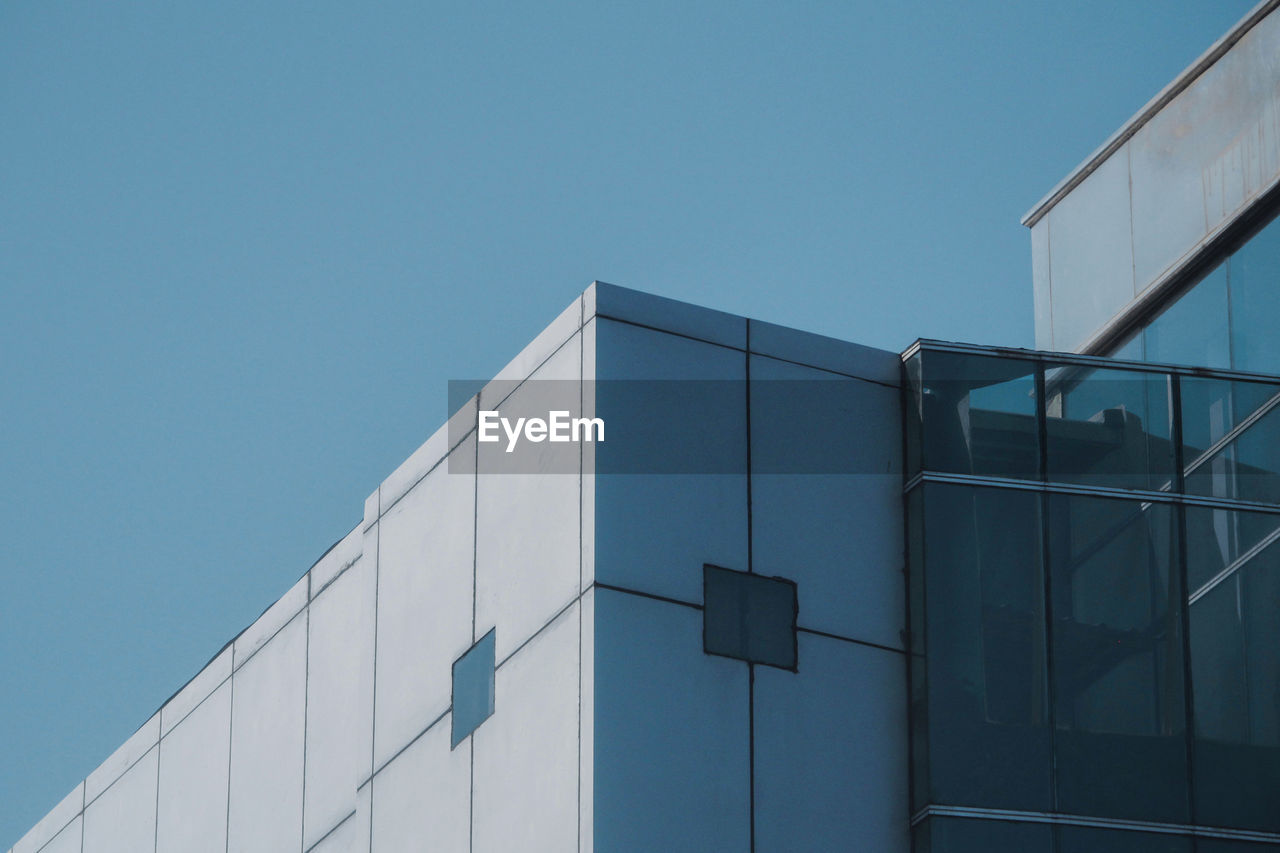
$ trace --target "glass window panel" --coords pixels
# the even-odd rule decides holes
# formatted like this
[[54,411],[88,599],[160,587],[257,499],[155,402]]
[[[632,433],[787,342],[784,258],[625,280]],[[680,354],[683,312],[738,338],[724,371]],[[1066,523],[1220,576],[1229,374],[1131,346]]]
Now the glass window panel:
[[1092,827],[1061,825],[1058,829],[1058,840],[1057,853],[1192,853],[1192,838],[1164,833],[1103,829]]
[[1231,309],[1233,366],[1237,369],[1267,373],[1280,373],[1280,336],[1275,334],[1280,318],[1280,220],[1275,220],[1253,237],[1232,255],[1228,262]]
[[1134,361],[1145,361],[1144,329],[1139,329],[1126,339],[1107,354],[1111,358]]
[[935,803],[1043,810],[1050,808],[1050,750],[1047,717],[1039,493],[1012,490],[925,484],[925,590],[928,707],[927,711],[930,800]]
[[1175,569],[1177,530],[1171,505],[1071,495],[1051,495],[1048,521],[1053,630],[1052,646],[1058,809],[1069,813],[1183,823],[1188,817],[1182,642],[1179,621],[1180,583]]
[[[1194,767],[1197,821],[1203,824],[1280,832],[1280,815],[1269,792],[1280,790],[1280,546],[1274,544],[1280,530],[1280,516],[1252,513],[1232,513],[1216,523],[1228,532],[1226,544],[1188,550],[1188,575],[1200,584],[1193,592],[1190,610],[1190,636],[1195,755]],[[1208,524],[1209,510],[1188,508],[1188,542]]]
[[1234,442],[1235,496],[1242,500],[1275,504],[1280,503],[1280,408],[1272,408],[1255,423],[1249,426]]
[[[1183,438],[1186,491],[1190,494],[1280,503],[1280,452],[1274,444],[1280,439],[1280,386],[1263,383],[1189,377],[1181,379]],[[1233,440],[1228,442],[1233,430],[1251,418],[1255,421]]]
[[921,406],[923,425],[923,465],[930,471],[999,476],[1023,479],[1039,479],[1038,427],[1036,422],[1035,363],[1016,359],[932,351],[923,352]]
[[1051,824],[985,819],[931,817],[915,828],[916,840],[915,850],[919,853],[1053,853],[1053,828]]
[[795,669],[797,661],[796,641],[797,587],[792,581],[704,565],[704,648],[706,652],[787,669]]
[[491,630],[452,664],[452,744],[454,748],[495,712],[495,631]]
[[923,428],[921,419],[923,402],[921,373],[922,353],[918,352],[904,362],[904,409],[903,426],[906,437],[906,476],[909,478],[920,472],[922,451],[921,445]]
[[1178,298],[1144,329],[1146,361],[1226,369],[1231,367],[1228,325],[1227,268],[1223,262],[1202,280]]
[[1163,374],[1065,365],[1046,371],[1046,394],[1048,477],[1050,481],[1153,490],[1168,488],[1173,476],[1174,456],[1170,436],[1169,378]]

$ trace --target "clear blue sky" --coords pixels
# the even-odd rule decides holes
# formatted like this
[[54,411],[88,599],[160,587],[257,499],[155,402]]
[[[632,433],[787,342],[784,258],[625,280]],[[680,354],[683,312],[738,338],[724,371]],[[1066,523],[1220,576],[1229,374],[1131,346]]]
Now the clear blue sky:
[[1026,346],[1032,343],[1029,238],[1018,217],[1254,4],[1251,0],[1057,2],[627,3],[31,3],[0,4],[0,581],[0,849],[18,838],[362,516],[363,498],[443,420],[447,379],[491,375],[594,278],[899,351],[918,336]]

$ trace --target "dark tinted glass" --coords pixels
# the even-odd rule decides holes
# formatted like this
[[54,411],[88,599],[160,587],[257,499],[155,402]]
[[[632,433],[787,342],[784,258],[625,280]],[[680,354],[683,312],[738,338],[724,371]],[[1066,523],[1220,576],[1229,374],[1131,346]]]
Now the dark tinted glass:
[[495,665],[495,632],[491,630],[465,653],[454,662],[452,670],[452,716],[451,723],[452,745],[456,746],[471,733],[494,712],[495,702],[494,681]]
[[906,506],[908,538],[908,609],[909,613],[910,657],[908,664],[910,672],[910,737],[912,813],[929,803],[928,709],[926,650],[926,626],[924,560],[924,487],[913,489],[908,496]]
[[903,427],[905,434],[906,456],[906,475],[910,478],[921,471],[923,430],[922,417],[923,395],[921,373],[922,353],[918,352],[904,362],[903,413]]
[[1196,580],[1190,608],[1191,664],[1194,706],[1196,819],[1199,823],[1280,832],[1280,808],[1276,807],[1275,791],[1280,791],[1280,545],[1273,544],[1280,535],[1280,517],[1253,513],[1230,513],[1188,508],[1188,539],[1204,537],[1203,529],[1212,525],[1213,546],[1188,550],[1188,576]]
[[1052,826],[1048,824],[1014,822],[1001,820],[931,817],[916,828],[916,853],[1053,853],[1053,839]]
[[1120,488],[1153,489],[1168,488],[1174,472],[1168,378],[1165,374],[1091,368],[1073,365],[1050,368],[1046,375],[1046,393],[1048,480]]
[[1211,838],[1201,838],[1196,840],[1196,853],[1275,853],[1280,850],[1280,842],[1271,843],[1269,844]]
[[1280,373],[1280,337],[1275,333],[1280,318],[1280,219],[1273,222],[1253,237],[1228,260],[1228,269],[1231,303],[1233,366],[1237,369],[1268,373]]
[[1057,853],[1193,853],[1193,840],[1188,837],[1163,833],[1102,829],[1091,827],[1060,825],[1058,829],[1058,840]]
[[1052,641],[1058,809],[1070,813],[1185,823],[1188,809],[1179,573],[1175,569],[1177,530],[1171,505],[1070,495],[1051,495],[1048,521],[1053,624]]
[[1181,379],[1184,470],[1186,474],[1186,491],[1191,494],[1275,503],[1280,502],[1280,413],[1280,386],[1261,383],[1190,377]]
[[1050,808],[1050,752],[1047,714],[1039,494],[1013,490],[925,484],[925,566],[924,611],[926,615],[928,752],[931,801],[939,803],[1022,809]]
[[793,670],[797,663],[796,639],[797,596],[795,583],[786,580],[739,572],[708,565],[704,567],[704,647],[706,652]]
[[1036,421],[1035,362],[946,352],[928,351],[922,354],[922,374],[919,404],[923,427],[923,464],[926,470],[950,473],[978,474],[1026,479],[1039,479],[1038,429]]

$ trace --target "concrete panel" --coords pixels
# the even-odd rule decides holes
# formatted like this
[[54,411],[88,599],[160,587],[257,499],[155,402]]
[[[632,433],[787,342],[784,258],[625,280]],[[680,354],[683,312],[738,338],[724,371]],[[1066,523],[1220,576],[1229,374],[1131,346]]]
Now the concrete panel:
[[702,649],[702,613],[696,609],[612,591],[596,589],[594,722],[595,740],[594,799],[594,848],[611,851],[748,851],[750,818],[749,787],[748,664],[705,654]]
[[363,536],[362,525],[357,525],[313,566],[310,572],[311,576],[310,594],[313,599],[338,575],[357,561],[361,557],[363,549]]
[[372,795],[372,778],[357,790],[357,806],[356,815],[353,819],[355,823],[355,828],[351,835],[351,845],[349,853],[371,853]]
[[1051,249],[1048,218],[1039,221],[1031,229],[1033,294],[1034,305],[1035,345],[1036,349],[1054,351],[1052,317],[1052,288],[1050,274],[1050,257]]
[[309,598],[309,575],[301,578],[279,599],[274,603],[251,625],[242,632],[234,641],[234,667],[238,670],[258,650],[271,640],[287,623],[307,605]]
[[745,357],[743,352],[607,320],[598,320],[596,373],[600,380],[716,380],[718,392],[709,400],[698,399],[698,387],[680,411],[656,416],[646,398],[614,384],[596,393],[610,392],[609,400],[598,399],[597,413],[618,429],[662,416],[672,421],[672,433],[656,446],[606,442],[596,449],[597,471],[637,470],[628,463],[638,460],[640,470],[697,446],[712,470],[742,473],[597,473],[595,480],[595,576],[598,581],[696,603],[701,601],[702,566],[705,562],[741,570],[747,567],[747,519]]
[[[82,853],[82,816],[77,816],[39,851],[39,853]],[[10,853],[18,853],[20,848],[16,845]]]
[[1132,160],[1135,273],[1140,291],[1200,245],[1203,239],[1235,216],[1280,176],[1280,60],[1275,46],[1280,42],[1280,14],[1268,15],[1136,133],[1130,144]]
[[477,413],[477,399],[473,397],[455,412],[451,413],[448,422],[442,426],[383,482],[378,492],[379,512],[385,513],[424,477],[432,469],[444,459],[452,448],[464,438],[467,432],[475,428]]
[[524,347],[518,355],[494,376],[495,380],[519,380],[530,376],[580,328],[582,321],[582,298],[580,295],[568,306],[528,344]]
[[[450,664],[472,644],[475,476],[448,472],[447,465],[440,465],[391,508],[381,522],[378,536],[377,627],[375,767],[380,767],[450,706]],[[474,435],[453,452],[475,455]]]
[[153,747],[121,777],[105,790],[99,798],[86,806],[84,818],[83,850],[87,853],[140,853],[154,850],[156,833],[158,749]]
[[786,577],[798,583],[800,626],[901,649],[905,607],[904,599],[900,406],[898,390],[756,355],[752,357],[751,433],[753,470],[829,470],[834,473],[753,474],[752,491],[753,568],[756,573]]
[[898,386],[900,379],[900,354],[752,319],[749,323],[749,348],[751,352],[876,382]]
[[[576,603],[496,671],[496,712],[470,736],[474,753],[472,850],[478,853],[504,853],[511,850],[568,851],[578,847],[578,798],[579,616]],[[379,806],[375,791],[375,818]]]
[[464,742],[451,751],[449,740],[449,720],[446,716],[410,745],[376,775],[373,781],[373,850],[387,853],[428,849],[445,851],[468,850],[470,835],[470,796],[471,742]]
[[88,776],[85,782],[85,800],[91,803],[109,786],[119,778],[149,750],[159,742],[160,732],[160,713],[153,716],[103,763]]
[[[12,853],[37,853],[65,828],[83,808],[85,800],[84,793],[84,784],[82,781],[13,846]],[[79,832],[76,835],[78,851]]]
[[[320,840],[308,849],[308,853],[355,853],[359,850],[368,848],[368,837],[367,832],[362,840],[359,835],[359,826],[354,812]],[[363,848],[359,847],[363,841]]]
[[228,853],[270,853],[302,847],[302,801],[307,632],[305,614],[290,622],[233,676],[232,742]]
[[226,853],[227,807],[231,725],[231,684],[227,681],[187,716],[162,740],[160,748],[160,788],[158,806],[157,853]]
[[205,700],[216,688],[230,678],[232,670],[233,647],[230,643],[163,707],[161,713],[161,735],[166,735],[201,702]]
[[374,578],[372,561],[361,560],[311,603],[309,627],[307,690],[304,847],[310,847],[356,808],[356,792],[359,782],[370,773],[373,703]]
[[765,667],[755,669],[755,804],[757,850],[791,850],[798,839],[804,839],[804,849],[900,851],[909,850],[907,791],[906,664],[902,654],[800,633],[800,672],[792,673]]
[[[579,594],[580,565],[578,448],[578,444],[536,444],[540,473],[516,474],[481,474],[478,479],[476,569],[476,639],[497,625],[497,659],[501,661]],[[545,417],[546,389],[563,388],[559,383],[580,377],[581,339],[578,335],[533,373],[533,383],[526,383],[512,393],[500,409],[523,417],[539,411]],[[499,401],[486,398],[490,388],[481,393],[481,408],[493,408]],[[558,382],[555,386],[535,384],[546,381]]]
[[746,349],[746,320],[738,316],[596,281],[585,296],[588,307],[593,305],[596,316],[612,318],[742,350]]
[[1127,151],[1123,148],[1105,162],[1053,208],[1048,217],[1049,237],[1051,241],[1050,275],[1053,286],[1053,342],[1058,350],[1076,349],[1134,297],[1132,238],[1130,223],[1129,170]]

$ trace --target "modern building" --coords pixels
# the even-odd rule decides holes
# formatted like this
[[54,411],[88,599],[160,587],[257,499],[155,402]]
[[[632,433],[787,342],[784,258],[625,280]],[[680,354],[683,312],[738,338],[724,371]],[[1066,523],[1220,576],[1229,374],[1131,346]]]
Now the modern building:
[[9,853],[531,851],[745,851],[1261,853],[1280,849],[1280,548],[1280,356],[1280,0],[1267,0],[1247,16],[1030,212],[1038,351],[919,341],[899,355],[596,283],[584,293],[366,499],[363,519],[23,838]]

